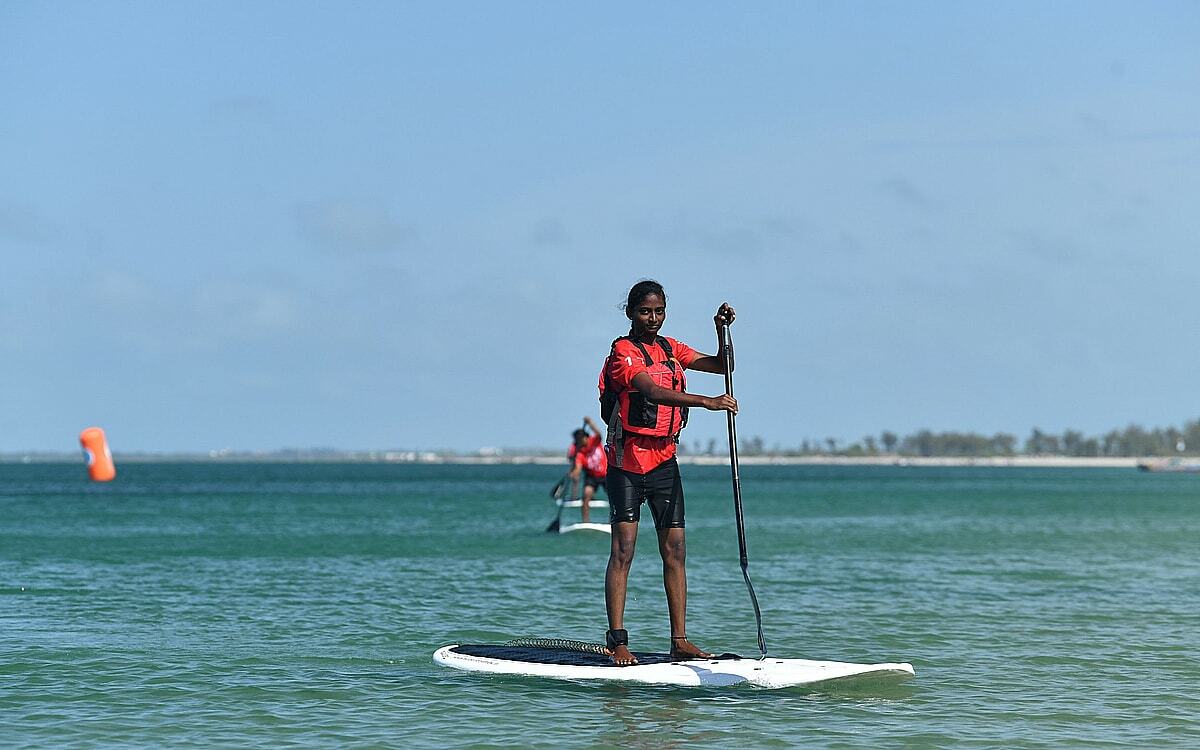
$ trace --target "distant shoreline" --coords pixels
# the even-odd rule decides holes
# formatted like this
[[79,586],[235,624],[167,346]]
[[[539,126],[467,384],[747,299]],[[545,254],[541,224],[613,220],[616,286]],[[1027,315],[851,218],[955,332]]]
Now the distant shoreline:
[[[114,454],[117,464],[166,463],[344,463],[502,465],[566,465],[566,456],[525,454],[463,455],[423,451],[366,451],[362,452],[298,453],[256,453]],[[1055,468],[1137,468],[1139,463],[1162,459],[1157,457],[1093,457],[1047,456],[971,457],[920,457],[889,455],[851,457],[830,455],[792,456],[756,456],[739,456],[740,465],[822,466],[972,467]],[[83,459],[73,453],[48,453],[30,452],[0,454],[0,464],[81,464]],[[711,456],[679,455],[679,463],[694,465],[729,465],[728,456]]]
[[[1001,467],[1118,468],[1136,468],[1143,459],[1132,457],[1076,457],[1054,456],[982,457],[907,457],[889,456],[853,457],[816,455],[812,456],[739,456],[740,465],[823,466]],[[455,457],[435,462],[490,465],[497,464],[565,464],[565,459],[558,457],[528,456],[505,456],[501,457]],[[729,465],[728,456],[678,456],[679,463],[693,465]]]

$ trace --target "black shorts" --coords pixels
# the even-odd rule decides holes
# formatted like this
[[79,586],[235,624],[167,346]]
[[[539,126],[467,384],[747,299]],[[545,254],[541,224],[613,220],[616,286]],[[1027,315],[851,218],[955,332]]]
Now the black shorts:
[[584,471],[584,486],[589,486],[595,489],[601,487],[605,481],[605,477],[596,477]]
[[672,458],[645,474],[634,474],[611,466],[605,483],[610,507],[610,523],[638,522],[640,518],[640,507],[643,501],[650,507],[656,529],[684,528],[684,495],[677,460]]

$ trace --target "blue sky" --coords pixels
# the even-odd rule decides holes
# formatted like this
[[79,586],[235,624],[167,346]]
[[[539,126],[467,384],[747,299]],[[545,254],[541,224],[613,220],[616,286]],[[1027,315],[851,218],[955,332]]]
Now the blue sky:
[[[349,449],[565,445],[580,416],[596,413],[595,377],[611,339],[627,329],[619,304],[638,278],[658,278],[670,295],[667,333],[712,353],[711,311],[724,299],[737,306],[739,433],[776,444],[922,429],[1016,432],[1176,424],[1195,417],[1200,331],[1195,314],[1200,265],[1200,6],[1193,3],[611,3],[589,8],[557,3],[93,3],[0,4],[0,451],[73,448],[80,428],[102,424],[118,452],[326,446]],[[724,419],[696,414],[687,441],[723,437]],[[718,393],[720,378],[696,374],[690,390]]]

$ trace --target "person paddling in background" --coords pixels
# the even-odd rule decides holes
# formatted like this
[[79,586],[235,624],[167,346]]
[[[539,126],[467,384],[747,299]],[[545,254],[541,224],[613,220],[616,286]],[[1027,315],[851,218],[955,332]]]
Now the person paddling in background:
[[[606,488],[609,501],[612,541],[605,581],[605,597],[608,622],[605,645],[617,666],[636,664],[623,623],[628,577],[635,549],[641,505],[645,501],[655,522],[670,623],[670,654],[673,659],[707,658],[712,656],[689,642],[686,631],[687,583],[685,565],[684,494],[675,453],[680,433],[688,418],[688,406],[737,413],[737,403],[730,395],[706,396],[686,393],[684,369],[724,374],[724,359],[701,353],[681,342],[659,335],[666,316],[667,295],[658,281],[642,280],[630,288],[624,312],[631,322],[631,333],[615,340],[600,375],[602,415],[608,424],[607,443],[609,466]],[[720,327],[734,322],[735,310],[724,302],[714,317],[720,349]]]
[[[589,523],[589,506],[595,494],[596,489],[606,480],[608,465],[607,457],[599,429],[590,417],[582,417],[587,428],[574,430],[574,443],[569,450],[568,457],[572,464],[569,476],[573,485],[583,475],[583,487],[581,495],[581,514],[583,523]],[[592,432],[589,436],[588,429]]]

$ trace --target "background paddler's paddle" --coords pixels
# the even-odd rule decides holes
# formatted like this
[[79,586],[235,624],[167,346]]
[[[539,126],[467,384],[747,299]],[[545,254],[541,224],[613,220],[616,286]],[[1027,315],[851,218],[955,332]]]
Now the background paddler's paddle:
[[551,491],[550,495],[555,500],[558,507],[555,519],[549,525],[545,531],[549,533],[557,532],[560,528],[561,515],[565,501],[564,495],[568,494],[572,483],[570,474],[569,472],[561,478]]
[[[727,412],[728,435],[736,522],[738,537],[741,569],[750,597],[756,618],[758,642],[761,658],[766,658],[767,650],[763,633],[760,608],[748,572],[748,560],[745,537],[742,502],[741,501],[735,414]],[[725,368],[725,387],[727,395],[733,396],[733,385],[732,376],[734,360],[732,342],[727,322],[720,327],[722,352]]]

